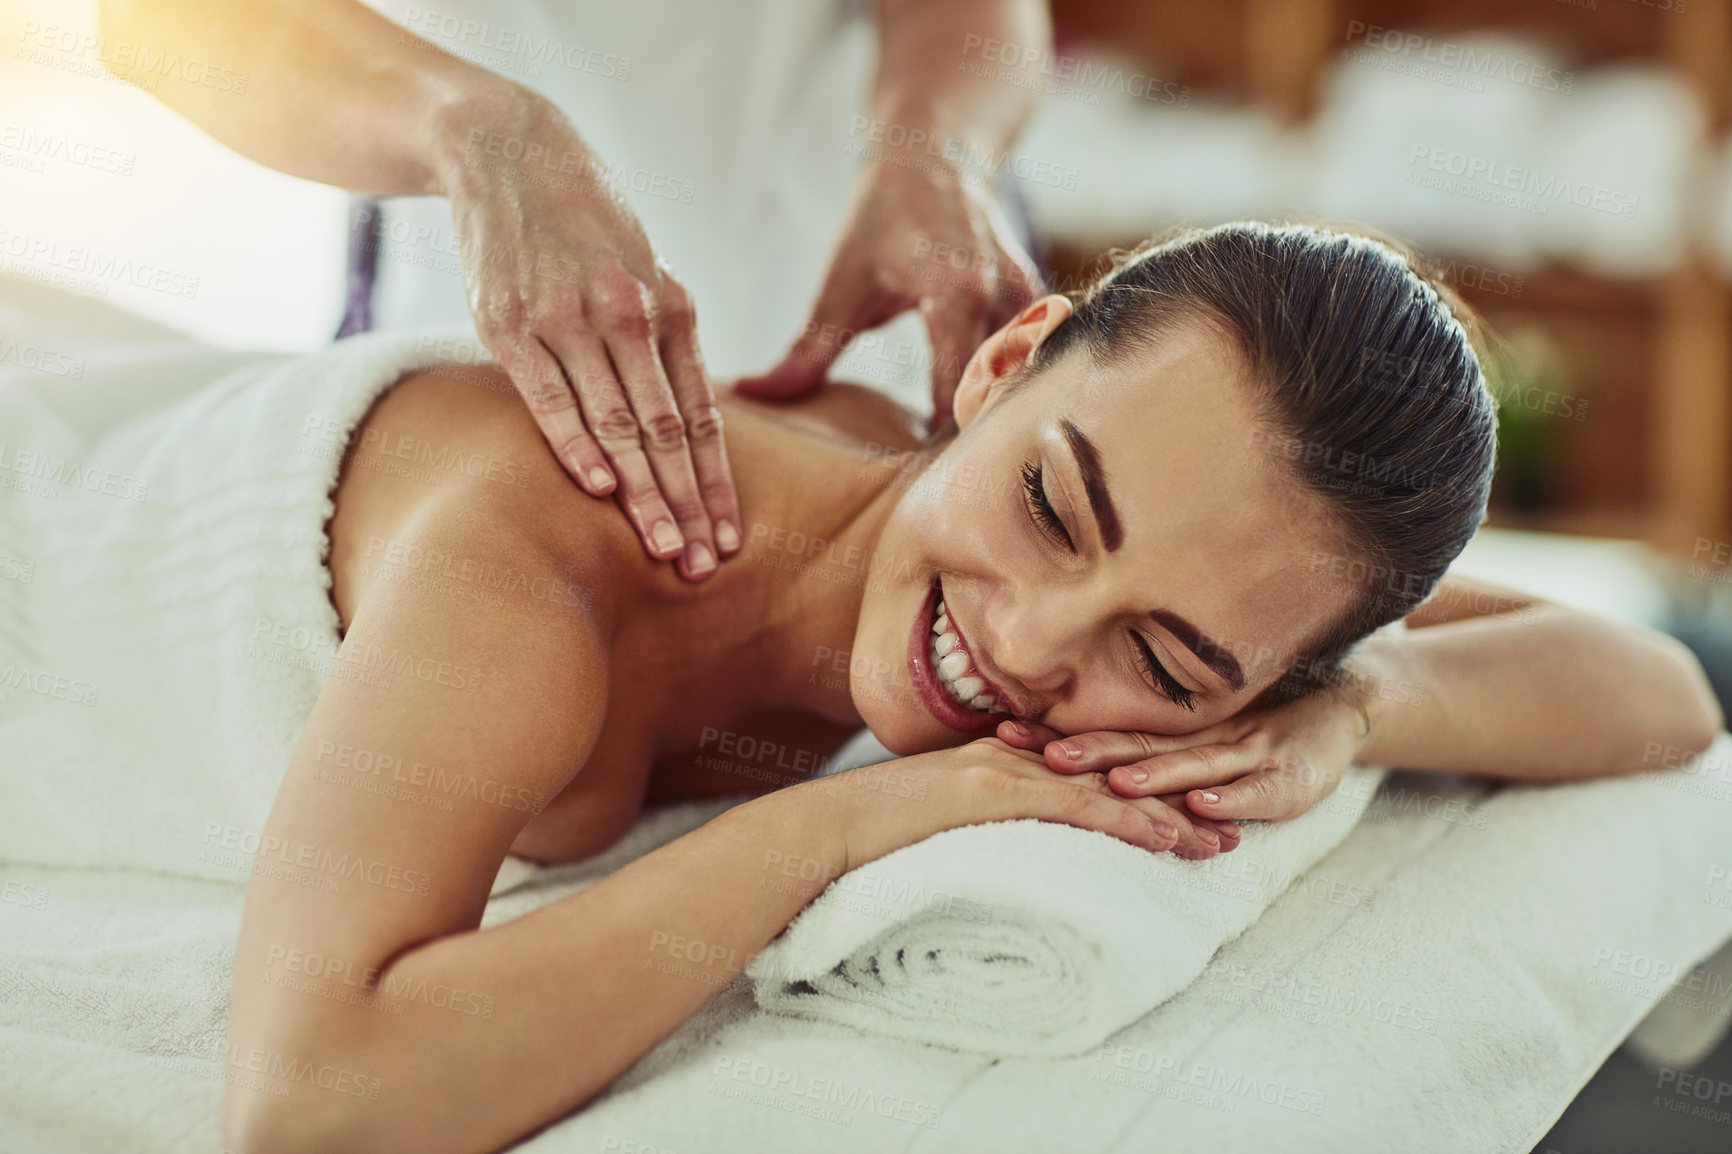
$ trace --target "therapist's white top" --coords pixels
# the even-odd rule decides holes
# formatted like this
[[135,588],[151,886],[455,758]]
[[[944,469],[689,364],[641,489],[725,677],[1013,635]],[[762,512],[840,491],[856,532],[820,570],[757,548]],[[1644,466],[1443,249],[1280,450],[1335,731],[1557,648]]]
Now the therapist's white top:
[[[598,155],[658,249],[694,296],[705,360],[717,381],[771,368],[805,324],[845,216],[865,139],[861,121],[869,107],[877,40],[865,5],[844,0],[446,0],[367,0],[372,6],[429,42],[533,88],[558,104]],[[382,329],[470,323],[449,209],[440,198],[397,198],[386,202],[374,299],[374,326]],[[911,314],[884,330],[838,367],[837,376],[882,385],[910,405],[927,406],[930,357],[923,325]]]

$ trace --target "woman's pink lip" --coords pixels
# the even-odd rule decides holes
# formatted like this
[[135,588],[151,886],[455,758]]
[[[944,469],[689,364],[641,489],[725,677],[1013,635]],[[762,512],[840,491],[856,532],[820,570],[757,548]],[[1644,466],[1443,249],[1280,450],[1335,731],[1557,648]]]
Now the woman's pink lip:
[[935,580],[922,604],[911,632],[908,650],[911,680],[924,705],[935,718],[949,727],[964,732],[976,732],[988,726],[994,726],[1003,716],[985,714],[962,706],[953,701],[939,684],[927,654],[927,643],[939,589]]

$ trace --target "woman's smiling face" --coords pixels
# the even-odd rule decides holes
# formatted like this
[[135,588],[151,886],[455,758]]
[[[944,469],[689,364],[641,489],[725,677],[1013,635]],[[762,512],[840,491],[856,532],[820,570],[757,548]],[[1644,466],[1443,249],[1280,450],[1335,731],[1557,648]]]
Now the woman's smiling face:
[[1215,723],[1242,709],[1286,669],[1289,658],[1351,606],[1351,590],[1315,579],[1318,559],[1344,548],[1316,496],[1300,491],[1269,449],[1246,385],[1244,359],[1223,335],[1200,321],[1176,326],[1133,363],[1103,368],[1076,351],[1009,388],[1005,384],[1071,307],[1064,297],[1047,297],[986,341],[971,360],[954,402],[960,432],[902,497],[879,536],[853,648],[851,691],[858,711],[880,740],[898,755],[945,747],[987,732],[1005,716],[1034,717],[1064,733],[1111,728],[1178,735]]

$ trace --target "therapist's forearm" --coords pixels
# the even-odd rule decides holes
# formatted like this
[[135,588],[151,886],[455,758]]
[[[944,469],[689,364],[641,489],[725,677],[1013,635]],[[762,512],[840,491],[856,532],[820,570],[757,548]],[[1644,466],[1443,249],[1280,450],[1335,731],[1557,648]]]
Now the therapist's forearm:
[[1014,140],[1034,106],[1033,89],[1002,82],[994,72],[977,76],[971,66],[982,63],[981,48],[988,41],[1045,51],[1051,46],[1051,25],[1045,0],[878,0],[880,52],[873,99],[873,117],[884,122],[930,133],[933,141],[957,140],[991,154],[1004,150]]
[[1402,637],[1370,639],[1351,661],[1373,723],[1358,758],[1368,764],[1541,781],[1559,781],[1659,769],[1708,746],[1725,722],[1696,658],[1673,638],[1541,602],[1526,616],[1500,615],[1472,618],[1410,631]]
[[[126,63],[144,48],[153,55],[169,52],[247,77],[244,93],[193,82],[175,72],[149,74],[151,92],[161,101],[240,154],[280,172],[370,195],[408,195],[440,193],[447,157],[464,118],[490,114],[508,119],[535,98],[526,90],[443,51],[353,0],[100,0],[106,66],[121,79],[143,79]],[[123,44],[133,47],[126,55],[114,49]]]

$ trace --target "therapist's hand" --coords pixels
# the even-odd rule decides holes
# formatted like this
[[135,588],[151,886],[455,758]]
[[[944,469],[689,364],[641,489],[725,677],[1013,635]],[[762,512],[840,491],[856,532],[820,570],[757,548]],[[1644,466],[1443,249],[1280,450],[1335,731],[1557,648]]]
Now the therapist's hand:
[[614,494],[653,558],[674,559],[681,576],[700,581],[740,547],[740,516],[715,397],[700,355],[691,296],[658,258],[638,219],[608,182],[606,168],[553,104],[528,93],[454,129],[441,185],[452,206],[468,294],[479,335],[520,392],[555,455],[581,487],[596,497]]
[[1242,713],[1191,733],[1173,736],[1137,732],[1095,731],[1064,736],[1044,726],[1021,723],[1028,734],[1015,742],[1020,748],[1041,750],[1049,767],[1061,773],[1104,772],[1113,791],[1126,798],[1179,796],[1188,812],[1223,823],[1252,819],[1285,820],[1297,817],[1334,793],[1344,773],[1356,757],[1368,732],[1367,716],[1349,696],[1333,692],[1317,692],[1276,708]]
[[784,398],[802,395],[821,385],[831,365],[855,335],[878,326],[909,309],[918,309],[926,321],[932,350],[933,428],[949,417],[952,398],[965,365],[981,342],[1035,298],[1041,277],[1009,227],[986,178],[923,151],[897,157],[883,152],[866,169],[808,324],[783,361],[765,376],[737,381],[737,390],[759,396]]

